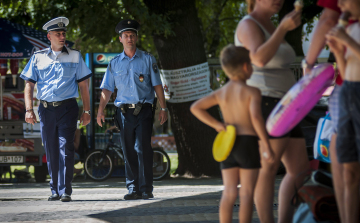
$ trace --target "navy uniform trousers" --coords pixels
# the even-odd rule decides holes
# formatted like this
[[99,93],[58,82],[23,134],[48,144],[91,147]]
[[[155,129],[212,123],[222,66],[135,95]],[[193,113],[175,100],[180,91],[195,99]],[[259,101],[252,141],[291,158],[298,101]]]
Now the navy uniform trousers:
[[140,113],[136,116],[133,115],[134,109],[127,109],[127,113],[123,114],[120,109],[117,109],[117,118],[120,129],[120,137],[124,155],[125,166],[126,184],[129,193],[136,193],[140,195],[143,192],[153,192],[153,173],[152,169],[153,161],[153,153],[151,145],[152,125],[153,127],[152,106],[146,106],[141,109]]
[[74,162],[74,143],[75,133],[77,126],[77,121],[79,109],[75,99],[55,107],[48,105],[46,108],[40,103],[39,111],[41,134],[46,154],[48,170],[51,178],[50,182],[50,186],[52,194],[59,194],[60,196],[65,193],[71,196],[72,190],[71,183],[73,178]]

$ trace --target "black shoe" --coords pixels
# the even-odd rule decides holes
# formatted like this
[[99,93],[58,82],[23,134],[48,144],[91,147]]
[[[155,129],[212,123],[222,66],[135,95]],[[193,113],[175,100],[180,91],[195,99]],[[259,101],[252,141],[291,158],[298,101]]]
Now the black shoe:
[[57,194],[52,194],[48,199],[48,201],[55,201],[60,199],[59,195]]
[[151,193],[153,192],[143,192],[142,195],[142,199],[145,199],[154,198],[153,194]]
[[141,199],[142,197],[143,196],[139,195],[135,192],[131,193],[129,193],[124,196],[124,199],[127,200],[132,200]]
[[70,195],[68,195],[65,193],[61,196],[60,200],[63,202],[70,202],[72,200]]

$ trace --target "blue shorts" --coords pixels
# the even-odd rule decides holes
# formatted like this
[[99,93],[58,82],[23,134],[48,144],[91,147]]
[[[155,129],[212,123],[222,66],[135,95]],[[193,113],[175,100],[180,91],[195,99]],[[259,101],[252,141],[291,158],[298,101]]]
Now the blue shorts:
[[341,88],[339,98],[339,110],[338,133],[336,145],[336,149],[339,163],[356,162],[360,162],[360,152],[360,82],[356,82],[344,81]]
[[339,98],[341,86],[340,86],[336,84],[335,85],[334,89],[329,99],[329,110],[331,118],[332,126],[333,130],[332,128],[333,133],[337,133],[338,131],[337,127],[339,118]]

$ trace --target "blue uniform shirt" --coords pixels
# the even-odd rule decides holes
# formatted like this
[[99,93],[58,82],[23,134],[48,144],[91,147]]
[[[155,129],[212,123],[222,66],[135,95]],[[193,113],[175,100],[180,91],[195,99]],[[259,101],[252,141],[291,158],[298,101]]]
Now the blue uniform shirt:
[[106,89],[113,92],[115,86],[118,90],[116,99],[114,104],[118,107],[122,104],[135,104],[139,102],[151,103],[152,105],[155,95],[153,86],[162,85],[158,69],[155,58],[148,53],[137,49],[133,58],[130,58],[123,52],[112,59],[107,68],[100,87],[102,89]]
[[23,79],[37,84],[37,99],[51,102],[56,101],[60,101],[71,98],[78,98],[78,83],[92,76],[90,69],[86,65],[79,51],[73,50],[64,46],[61,52],[58,56],[55,56],[50,47],[36,52],[35,52],[22,72],[20,77]]

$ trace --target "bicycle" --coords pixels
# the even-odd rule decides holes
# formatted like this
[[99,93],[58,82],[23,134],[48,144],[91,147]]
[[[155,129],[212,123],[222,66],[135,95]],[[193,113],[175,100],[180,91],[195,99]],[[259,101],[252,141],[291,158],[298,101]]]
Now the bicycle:
[[[113,137],[113,131],[109,131],[109,140],[107,144],[105,149],[96,149],[89,152],[85,159],[84,166],[85,172],[88,177],[95,181],[103,181],[109,178],[114,170],[116,162],[118,166],[119,165],[124,165],[124,157],[122,147],[119,145],[114,143],[112,139]],[[154,147],[153,150],[153,180],[160,180],[168,176],[170,171],[170,160],[168,154],[160,147]],[[116,155],[112,158],[112,152]],[[121,159],[119,160],[115,158]]]

